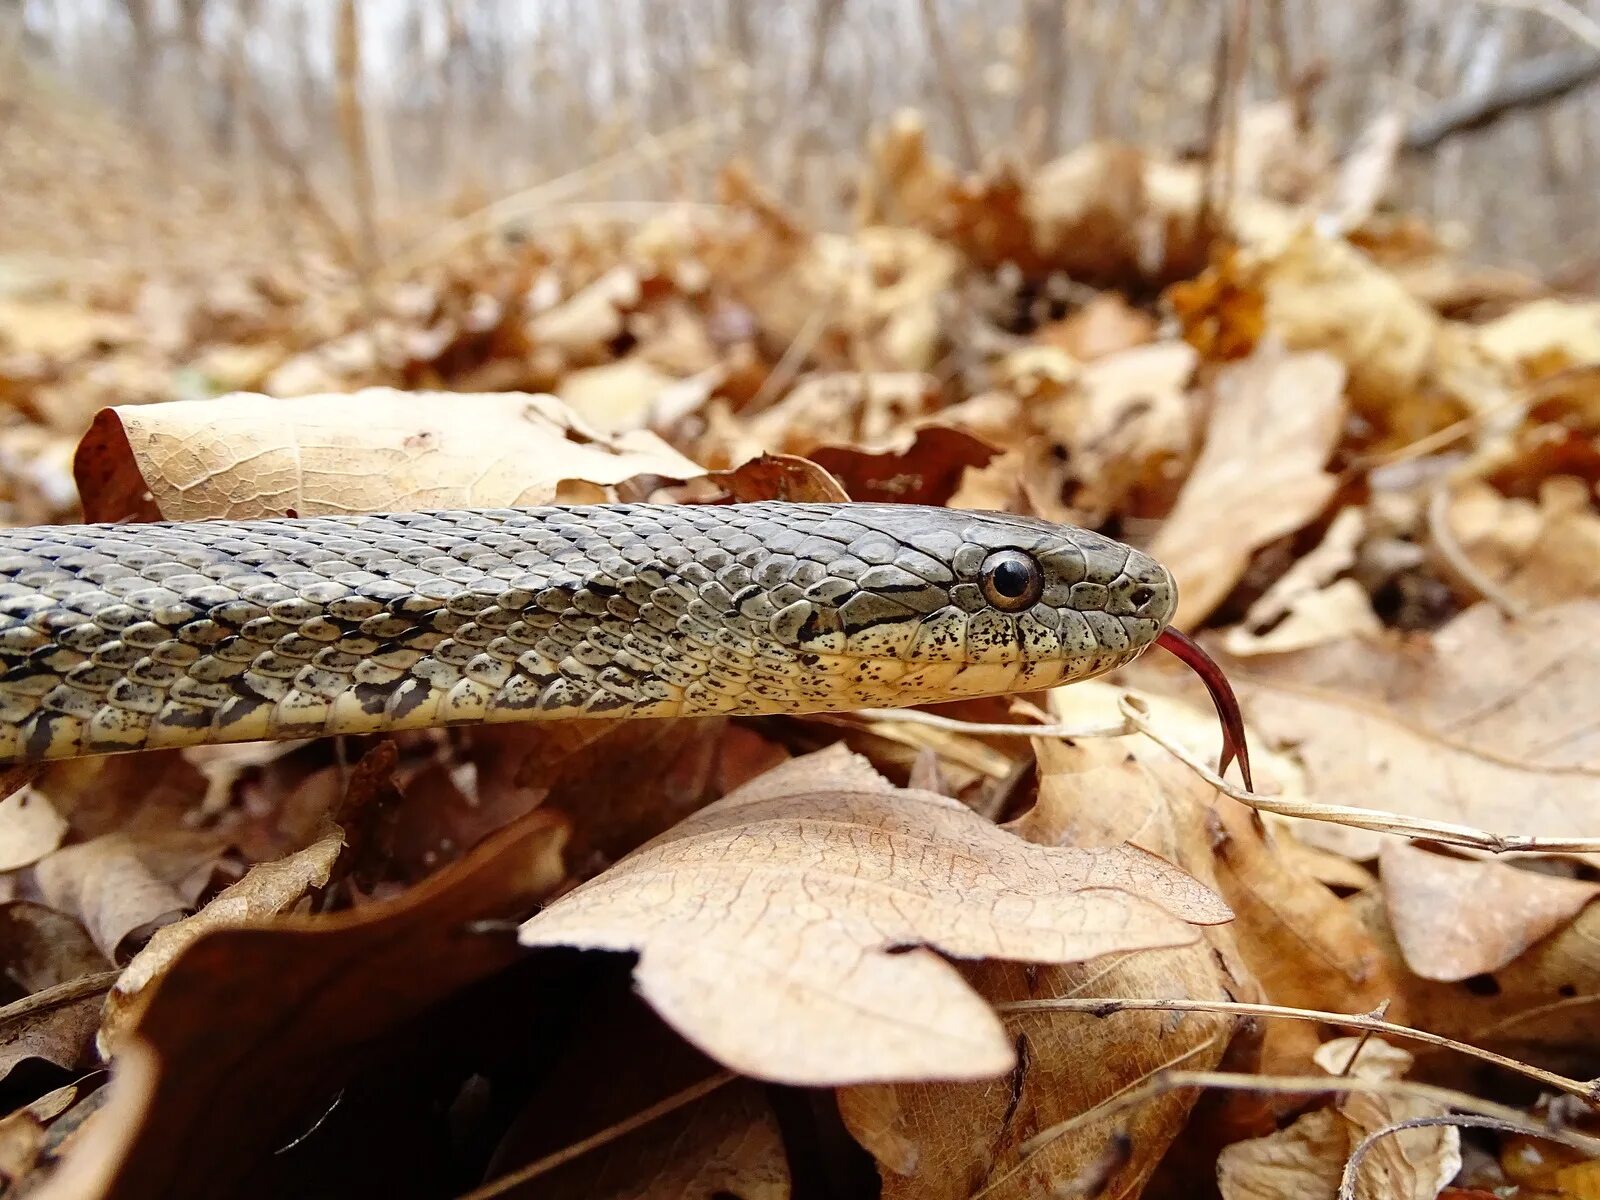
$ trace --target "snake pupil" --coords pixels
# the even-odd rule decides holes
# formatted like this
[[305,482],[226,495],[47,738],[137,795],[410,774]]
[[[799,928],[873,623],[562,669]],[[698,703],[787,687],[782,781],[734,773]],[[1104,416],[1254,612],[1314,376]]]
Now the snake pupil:
[[994,588],[1003,596],[1013,599],[1019,598],[1026,592],[1029,581],[1029,574],[1025,566],[1015,561],[1007,560],[997,565],[993,577]]
[[1002,551],[990,556],[983,566],[981,577],[985,597],[992,605],[1005,611],[1019,611],[1030,606],[1039,599],[1043,586],[1042,574],[1038,565],[1029,556],[1017,551]]

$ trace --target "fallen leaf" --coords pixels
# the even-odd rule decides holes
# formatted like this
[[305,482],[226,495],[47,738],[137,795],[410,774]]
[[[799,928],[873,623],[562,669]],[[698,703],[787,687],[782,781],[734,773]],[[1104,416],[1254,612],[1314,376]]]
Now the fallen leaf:
[[[1260,324],[1295,351],[1322,351],[1335,357],[1348,370],[1351,402],[1400,443],[1417,439],[1461,415],[1460,399],[1428,397],[1424,385],[1437,370],[1445,323],[1374,262],[1343,239],[1324,236],[1305,224],[1286,237],[1263,240],[1211,270],[1232,286],[1216,292],[1219,300],[1233,290],[1258,294],[1261,302]],[[1205,303],[1198,288],[1189,284],[1178,310],[1191,335],[1208,321],[1236,322],[1237,318],[1215,300]],[[1253,346],[1258,335],[1247,329],[1236,339]]]
[[[1288,1195],[1300,1200],[1333,1200],[1350,1153],[1368,1135],[1406,1121],[1442,1115],[1446,1111],[1436,1104],[1403,1096],[1353,1092],[1341,1096],[1331,1107],[1305,1114],[1284,1130],[1224,1148],[1218,1163],[1218,1185],[1224,1200],[1275,1200]],[[1374,1144],[1356,1174],[1356,1195],[1363,1200],[1434,1200],[1461,1168],[1460,1131],[1451,1125],[1405,1129],[1385,1135]],[[1316,1063],[1325,1073],[1382,1081],[1401,1078],[1411,1067],[1412,1055],[1377,1038],[1346,1038],[1327,1041],[1317,1050]]]
[[1534,378],[1547,376],[1570,367],[1600,363],[1600,302],[1583,302],[1549,298],[1531,300],[1494,321],[1487,322],[1476,330],[1477,344],[1492,357]]
[[26,784],[0,801],[0,871],[9,871],[30,865],[59,848],[69,828],[68,822],[58,814],[47,797]]
[[1505,594],[1530,610],[1583,598],[1600,599],[1600,519],[1592,505],[1593,491],[1580,479],[1558,476],[1541,481],[1537,502],[1503,496],[1486,482],[1470,481],[1453,488],[1446,515],[1451,533],[1476,568]]
[[[1131,1011],[1094,1015],[1043,1010],[1006,1015],[1005,1029],[1017,1048],[1018,1062],[1005,1079],[965,1083],[902,1083],[845,1089],[840,1096],[841,1112],[852,1132],[879,1162],[885,1200],[963,1200],[979,1189],[992,1200],[1017,1200],[1062,1192],[1093,1175],[1119,1137],[1129,1147],[1098,1185],[1109,1194],[1136,1194],[1184,1127],[1197,1096],[1182,1091],[1161,1096],[1135,1110],[1090,1123],[1024,1157],[1021,1148],[1036,1133],[1139,1085],[1164,1068],[1211,1069],[1221,1062],[1239,1025],[1234,1018],[1220,1014]],[[1037,739],[1039,803],[1009,827],[1032,843],[1047,846],[1116,847],[1131,842],[1209,882],[1214,861],[1207,819],[1212,790],[1173,758],[1144,738],[1092,739],[1071,742]],[[1207,927],[1194,945],[1107,957],[1079,966],[1030,966],[986,961],[966,968],[966,976],[990,1002],[1046,1001],[1055,997],[1181,997],[1218,1000],[1257,999],[1255,985],[1239,956],[1235,925]]]
[[554,346],[575,361],[601,362],[609,357],[607,350],[625,331],[625,315],[638,306],[642,298],[642,285],[637,269],[622,263],[562,301],[536,313],[525,322],[528,339],[536,346]]
[[588,428],[551,396],[519,394],[470,395],[369,389],[349,395],[280,400],[252,394],[113,409],[100,414],[80,446],[75,469],[87,519],[241,519],[600,501],[614,495],[608,489],[640,475],[690,480],[705,472],[651,434],[641,431],[609,436]]
[[662,397],[684,381],[639,358],[631,357],[573,371],[564,376],[555,393],[583,422],[614,435],[622,431],[644,429]]
[[[1387,906],[1379,888],[1352,896],[1346,903],[1353,916],[1362,923],[1392,966],[1393,998],[1404,1010],[1403,1022],[1545,1067],[1587,1078],[1594,1065],[1593,996],[1600,993],[1600,905],[1586,905],[1570,923],[1535,943],[1515,959],[1493,972],[1461,981],[1430,981],[1410,972],[1389,923]],[[1459,1086],[1471,1086],[1474,1065],[1447,1054],[1429,1053],[1426,1060],[1430,1077]]]
[[1228,653],[1242,657],[1304,649],[1343,638],[1379,637],[1382,627],[1365,588],[1353,578],[1339,578],[1357,565],[1359,547],[1367,526],[1365,509],[1354,507],[1341,510],[1316,548],[1299,558],[1250,608],[1242,622],[1226,631],[1223,644]]
[[559,899],[522,927],[523,945],[635,951],[638,990],[673,1027],[719,1062],[759,1078],[817,1085],[905,1078],[972,1078],[1000,1074],[1014,1059],[995,1015],[936,953],[1042,962],[1077,961],[1116,951],[1184,944],[1198,935],[1181,921],[1216,922],[1228,915],[1203,887],[1153,856],[1129,849],[1055,850],[1018,841],[945,796],[895,790],[860,759],[839,748],[789,761],[684,821],[600,876]]
[[1240,580],[1254,550],[1304,525],[1321,511],[1335,491],[1336,479],[1324,469],[1344,421],[1343,371],[1336,359],[1322,353],[1291,354],[1265,346],[1249,360],[1226,369],[1216,380],[1215,403],[1204,447],[1169,517],[1159,530],[1149,550],[1175,574],[1181,590],[1175,624],[1185,628],[1208,616]]
[[190,907],[228,839],[213,832],[175,830],[165,834],[109,834],[56,851],[32,868],[43,899],[54,908],[78,917],[108,960],[118,961],[129,937],[177,919]]
[[45,1125],[26,1106],[0,1119],[0,1184],[9,1190],[32,1171],[45,1141]]
[[940,425],[922,425],[887,449],[869,450],[853,446],[823,445],[807,451],[807,457],[841,482],[852,501],[942,505],[956,492],[969,469],[985,467],[1000,451],[961,429]]
[[[1206,812],[1206,846],[1210,861],[1205,874],[1234,911],[1237,951],[1268,1002],[1308,1008],[1366,1011],[1393,999],[1400,988],[1383,945],[1348,907],[1308,869],[1291,833],[1280,827],[1262,828],[1250,808],[1216,795],[1162,749],[1140,738],[1129,743],[1140,767],[1139,773],[1102,773],[1102,780],[1121,781],[1116,791],[1103,784],[1094,801],[1132,823],[1150,808],[1151,779],[1175,796],[1186,795]],[[1215,753],[1217,730],[1212,711],[1146,692],[1136,692],[1163,733],[1203,759]],[[1052,692],[1052,717],[1066,724],[1104,724],[1116,718],[1116,697],[1124,691],[1097,680]],[[1265,1027],[1262,1058],[1266,1068],[1292,1073],[1303,1069],[1318,1040],[1313,1027],[1295,1022],[1271,1022]],[[1259,749],[1252,753],[1259,783],[1292,777],[1288,763]],[[1390,1019],[1405,1021],[1403,1005],[1397,1002],[1390,1009]],[[1128,835],[1137,841],[1142,834],[1134,824]]]
[[[0,905],[0,967],[9,983],[21,989],[26,997],[110,968],[110,964],[79,923],[67,915],[25,900]],[[93,1039],[100,1020],[102,996],[98,992],[64,1003],[54,1004],[0,1024],[0,1080],[30,1058],[70,1071],[85,1067],[94,1057]]]
[[736,442],[724,449],[728,461],[737,461],[770,451],[806,454],[819,445],[845,443],[875,452],[901,436],[903,430],[938,410],[939,386],[933,377],[918,373],[872,373],[853,371],[811,374],[800,380],[781,400],[737,425],[733,432]]
[[512,917],[549,893],[562,878],[560,823],[535,813],[396,899],[333,915],[274,918],[269,927],[217,929],[191,944],[166,971],[132,1030],[118,1044],[113,1074],[114,1099],[94,1122],[102,1132],[91,1145],[77,1145],[41,1194],[64,1198],[91,1195],[108,1200],[201,1197],[229,1193],[266,1155],[314,1122],[327,1098],[379,1040],[435,1003],[515,961],[519,954],[510,939],[470,931],[474,921]]
[[[1224,665],[1240,692],[1253,730],[1269,744],[1287,748],[1304,768],[1307,794],[1323,802],[1379,809],[1502,831],[1554,836],[1591,836],[1600,792],[1600,735],[1589,701],[1600,679],[1600,601],[1575,601],[1545,610],[1512,623],[1486,603],[1468,610],[1431,636],[1345,639],[1289,654],[1258,656]],[[1352,857],[1372,857],[1379,837],[1342,829],[1337,846]],[[1326,845],[1330,831],[1306,828],[1305,837]]]
[[1114,353],[1086,365],[1063,397],[1034,411],[1036,421],[1065,453],[1073,504],[1097,521],[1111,515],[1152,516],[1169,510],[1196,442],[1192,402],[1187,386],[1196,369],[1198,356],[1186,342],[1168,341]]
[[770,499],[797,502],[838,503],[849,501],[849,496],[841,484],[822,468],[807,459],[789,455],[761,454],[729,470],[709,472],[706,479],[724,489],[731,499],[739,502]]
[[345,840],[336,828],[311,845],[280,860],[255,864],[239,881],[226,888],[192,916],[158,929],[128,964],[106,998],[106,1009],[99,1039],[102,1050],[109,1058],[123,1033],[135,1024],[152,986],[189,946],[210,931],[246,926],[287,911],[327,881]]
[[1042,326],[1035,336],[1043,343],[1061,348],[1080,362],[1086,362],[1145,345],[1154,340],[1158,327],[1155,319],[1143,310],[1134,308],[1117,292],[1101,292],[1067,317]]
[[1600,892],[1600,883],[1550,875],[1498,862],[1458,859],[1391,841],[1382,848],[1381,876],[1392,929],[1411,970],[1425,979],[1456,981],[1498,970],[1520,956],[1530,945],[1565,925]]

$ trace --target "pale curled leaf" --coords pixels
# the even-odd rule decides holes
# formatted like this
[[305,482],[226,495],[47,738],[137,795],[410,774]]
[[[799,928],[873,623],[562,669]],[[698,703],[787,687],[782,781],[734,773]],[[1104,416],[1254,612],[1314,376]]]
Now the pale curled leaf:
[[[1578,601],[1544,610],[1521,622],[1510,622],[1486,603],[1468,610],[1429,638],[1345,639],[1296,653],[1259,656],[1228,666],[1256,732],[1271,744],[1288,747],[1304,769],[1307,792],[1319,801],[1550,837],[1594,835],[1600,791],[1600,727],[1594,723],[1592,698],[1600,684],[1600,601]],[[1376,853],[1376,838],[1352,834],[1341,846],[1358,858]],[[1323,841],[1329,831],[1306,829],[1303,836]]]
[[10,871],[33,863],[58,849],[70,825],[54,808],[47,796],[30,786],[25,786],[0,800],[0,871]]
[[414,393],[371,388],[351,394],[281,399],[245,393],[213,399],[111,409],[100,413],[79,449],[75,470],[90,520],[254,518],[533,505],[561,501],[594,502],[612,498],[607,489],[635,477],[696,478],[705,472],[647,431],[607,435],[589,428],[552,396],[514,393],[480,394]]
[[228,839],[213,832],[175,830],[164,834],[109,834],[56,851],[36,865],[33,871],[44,900],[53,907],[78,917],[106,958],[116,961],[119,948],[132,933],[179,918],[193,901],[211,867]]
[[1240,579],[1254,550],[1301,527],[1319,513],[1334,492],[1337,480],[1323,469],[1343,427],[1345,371],[1336,359],[1320,352],[1289,354],[1273,346],[1262,346],[1251,359],[1225,369],[1217,378],[1215,405],[1203,449],[1173,511],[1156,536],[1150,551],[1174,573],[1181,589],[1176,623],[1183,628],[1208,616]]
[[1451,490],[1447,515],[1450,531],[1475,569],[1483,574],[1500,592],[1530,611],[1577,599],[1600,599],[1600,518],[1591,506],[1589,486],[1578,478],[1559,476],[1543,481],[1537,502],[1503,496],[1486,483],[1471,480]]
[[158,929],[130,962],[107,998],[105,1019],[100,1038],[103,1049],[115,1044],[119,1032],[133,1020],[149,987],[191,943],[212,930],[245,926],[290,909],[312,890],[325,884],[344,843],[342,831],[334,829],[309,846],[280,860],[256,864],[239,880],[221,892],[194,915]]
[[521,931],[522,944],[639,952],[635,979],[641,993],[680,1034],[732,1069],[762,1078],[811,1085],[921,1078],[979,1078],[1007,1070],[1013,1051],[993,1012],[930,947],[957,957],[1067,963],[1119,951],[1187,944],[1198,934],[1183,922],[1226,921],[1227,909],[1202,885],[1152,855],[1129,848],[1097,850],[1052,849],[1021,842],[945,796],[896,789],[840,746],[780,765],[679,825],[528,921]]
[[1537,941],[1565,925],[1600,892],[1600,883],[1549,875],[1498,862],[1478,862],[1439,855],[1397,841],[1385,844],[1381,859],[1383,893],[1396,939],[1411,970],[1427,980],[1457,981],[1501,969]]
[[[1287,1195],[1306,1200],[1333,1200],[1351,1152],[1367,1135],[1404,1121],[1438,1116],[1445,1110],[1428,1100],[1379,1092],[1352,1091],[1339,1098],[1331,1107],[1307,1113],[1286,1128],[1266,1136],[1238,1142],[1224,1149],[1218,1163],[1218,1186],[1224,1200],[1274,1200]],[[1459,1130],[1446,1124],[1394,1132],[1376,1143],[1358,1171],[1356,1194],[1359,1200],[1433,1200],[1461,1167]],[[1347,1075],[1378,1084],[1401,1079],[1412,1063],[1411,1054],[1378,1038],[1341,1037],[1322,1044],[1314,1056],[1317,1066],[1331,1076]]]
[[[968,1200],[973,1179],[985,1180],[985,1200],[1022,1200],[1069,1192],[1073,1183],[1106,1171],[1104,1195],[1131,1195],[1150,1176],[1185,1125],[1196,1096],[1180,1091],[1156,1098],[1133,1113],[1107,1117],[1027,1154],[1023,1145],[1037,1130],[1093,1108],[1177,1064],[1208,1070],[1221,1062],[1239,1024],[1228,1016],[1199,1012],[1175,1021],[1160,1012],[1121,1012],[1107,1018],[1040,1008],[1006,1015],[1006,1033],[1026,1050],[1010,1077],[996,1081],[896,1083],[845,1089],[839,1095],[841,1113],[854,1136],[879,1160],[884,1200]],[[1078,741],[1041,737],[1037,741],[1039,801],[1008,829],[1041,846],[1119,846],[1130,840],[1211,884],[1215,858],[1208,820],[1215,795],[1200,779],[1144,738],[1088,738]],[[1119,956],[1093,963],[1041,967],[999,962],[976,963],[964,972],[990,1002],[1040,1002],[1062,997],[1118,996],[1232,998],[1257,994],[1240,956],[1238,922],[1204,929],[1193,944]],[[1109,1167],[1103,1163],[1108,1142],[1120,1133],[1129,1138],[1129,1150]]]

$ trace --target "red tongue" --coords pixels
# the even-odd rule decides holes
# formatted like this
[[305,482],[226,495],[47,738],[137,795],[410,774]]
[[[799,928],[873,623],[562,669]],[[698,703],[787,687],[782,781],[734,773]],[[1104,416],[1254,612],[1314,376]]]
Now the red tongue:
[[1157,643],[1182,661],[1198,675],[1212,698],[1222,725],[1224,743],[1218,773],[1225,776],[1229,763],[1237,759],[1246,789],[1253,789],[1243,717],[1236,697],[1226,677],[1219,666],[1196,642],[1177,630],[1169,627],[1160,634]]

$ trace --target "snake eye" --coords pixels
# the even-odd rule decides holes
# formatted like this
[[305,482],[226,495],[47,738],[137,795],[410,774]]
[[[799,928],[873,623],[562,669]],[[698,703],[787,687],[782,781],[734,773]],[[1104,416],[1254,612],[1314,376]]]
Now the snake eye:
[[1022,611],[1037,602],[1043,590],[1043,578],[1039,565],[1029,556],[1019,551],[1006,550],[993,553],[984,561],[980,570],[980,584],[985,599],[996,608],[1008,612]]
[[1144,608],[1155,596],[1155,590],[1147,586],[1141,586],[1133,591],[1128,598],[1136,610]]

